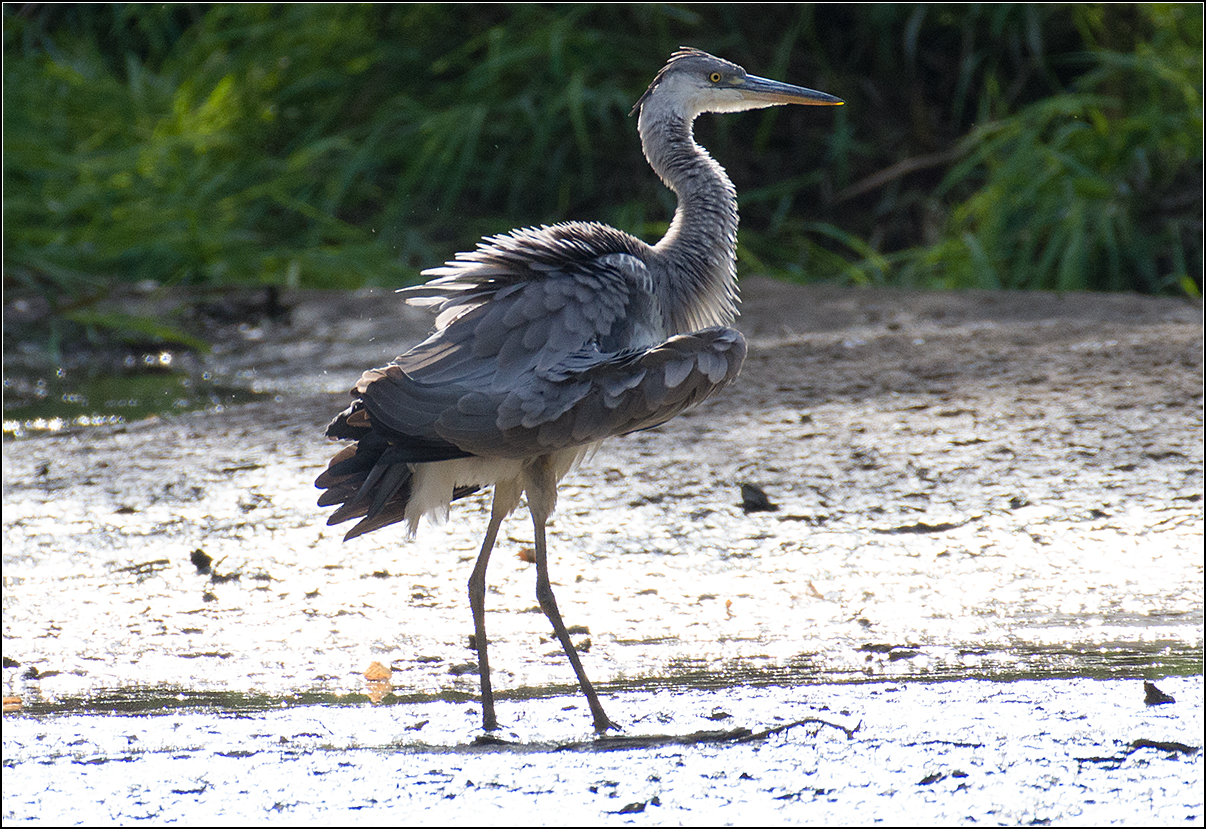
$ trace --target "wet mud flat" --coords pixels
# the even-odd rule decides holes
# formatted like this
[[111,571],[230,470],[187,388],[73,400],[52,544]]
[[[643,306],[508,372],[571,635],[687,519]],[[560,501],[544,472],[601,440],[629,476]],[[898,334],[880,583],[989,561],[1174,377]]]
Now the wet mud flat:
[[[1146,709],[1140,682],[1123,680],[959,681],[625,693],[607,699],[622,706],[631,733],[692,736],[695,741],[619,747],[583,735],[584,705],[567,712],[565,697],[527,701],[515,727],[499,732],[508,744],[474,745],[467,705],[439,702],[394,706],[300,706],[249,714],[195,710],[137,717],[70,714],[14,720],[5,726],[5,820],[46,822],[229,821],[333,823],[359,813],[403,823],[447,825],[867,824],[949,824],[1193,825],[1201,823],[1202,754],[1181,741],[1201,732],[1202,686],[1199,677],[1165,680],[1178,703]],[[706,742],[698,733],[737,722],[766,722],[789,717],[828,719],[855,731],[811,724],[748,742]]]
[[[936,821],[1201,822],[1202,574],[1202,326],[1199,306],[1127,296],[920,293],[804,288],[747,280],[740,324],[752,346],[741,380],[726,394],[658,429],[612,441],[565,480],[550,531],[551,569],[562,611],[610,715],[631,735],[678,735],[823,718],[857,732],[803,725],[752,743],[556,750],[590,738],[588,714],[534,598],[530,523],[518,512],[504,526],[491,568],[487,616],[504,746],[479,746],[466,582],[489,509],[482,495],[456,504],[449,524],[424,528],[413,542],[385,530],[344,546],[316,506],[312,481],[334,451],[320,433],[363,368],[386,361],[425,333],[428,317],[395,308],[389,294],[292,298],[292,318],[219,350],[212,370],[248,378],[277,399],[228,409],[4,443],[4,690],[21,709],[4,717],[5,820],[243,817],[322,820],[324,812],[376,806],[421,819],[467,822],[783,822],[899,820],[902,808]],[[757,485],[776,509],[746,513],[739,484]],[[1175,703],[1145,705],[1143,679],[1176,697]],[[391,669],[384,689],[364,677],[374,661]]]

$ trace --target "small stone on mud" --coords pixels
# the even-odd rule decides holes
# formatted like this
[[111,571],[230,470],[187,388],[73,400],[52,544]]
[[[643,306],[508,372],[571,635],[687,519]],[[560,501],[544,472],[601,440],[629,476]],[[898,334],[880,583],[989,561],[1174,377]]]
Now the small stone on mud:
[[199,548],[193,551],[190,555],[190,561],[196,567],[198,574],[207,575],[211,573],[212,557],[207,554]]
[[1151,682],[1144,682],[1145,698],[1145,704],[1149,706],[1172,703],[1176,701],[1174,697],[1162,691]]
[[748,514],[753,512],[776,511],[780,508],[772,503],[764,491],[755,485],[747,483],[740,483],[743,513]]

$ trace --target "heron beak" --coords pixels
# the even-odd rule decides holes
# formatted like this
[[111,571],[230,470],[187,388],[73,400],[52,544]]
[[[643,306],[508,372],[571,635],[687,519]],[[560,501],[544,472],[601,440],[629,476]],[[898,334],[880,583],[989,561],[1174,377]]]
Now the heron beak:
[[823,92],[750,75],[746,75],[743,82],[733,87],[741,92],[744,100],[768,105],[783,104],[818,105],[844,105],[844,100]]

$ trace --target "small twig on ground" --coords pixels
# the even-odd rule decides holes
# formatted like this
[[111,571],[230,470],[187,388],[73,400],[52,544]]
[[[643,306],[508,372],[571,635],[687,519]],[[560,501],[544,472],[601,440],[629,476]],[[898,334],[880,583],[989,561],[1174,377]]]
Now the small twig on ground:
[[774,734],[779,733],[798,726],[810,724],[818,724],[828,726],[842,731],[846,736],[848,740],[852,740],[854,736],[861,728],[862,724],[861,719],[855,727],[849,728],[820,718],[810,717],[770,728],[739,739],[738,742],[748,742],[765,738]]
[[814,724],[824,725],[840,730],[850,739],[860,730],[862,723],[850,728],[815,717],[809,717],[756,732],[744,727],[730,730],[712,731],[702,731],[681,735],[602,736],[592,740],[567,743],[558,747],[558,751],[587,749],[607,751],[637,748],[652,748],[668,745],[693,745],[715,743],[745,743],[760,740],[801,725]]

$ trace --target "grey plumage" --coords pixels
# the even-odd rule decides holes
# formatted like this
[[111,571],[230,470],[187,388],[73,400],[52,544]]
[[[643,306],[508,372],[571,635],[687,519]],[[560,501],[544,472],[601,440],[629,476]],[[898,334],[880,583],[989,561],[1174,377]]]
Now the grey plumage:
[[433,334],[387,366],[366,371],[352,392],[354,403],[328,426],[327,437],[357,441],[336,455],[317,481],[321,506],[339,505],[328,524],[360,518],[345,540],[406,519],[412,533],[423,515],[446,515],[450,502],[492,484],[495,488],[492,516],[470,586],[481,673],[484,727],[496,728],[484,626],[485,569],[500,523],[526,493],[536,530],[537,594],[574,668],[600,731],[611,726],[564,630],[547,575],[544,524],[556,501],[556,482],[599,440],[659,425],[735,380],[747,350],[741,334],[728,326],[737,314],[735,267],[737,216],[735,189],[722,168],[693,140],[692,123],[702,111],[738,111],[783,103],[838,104],[832,96],[747,75],[741,67],[694,49],[682,49],[666,64],[634,108],[646,159],[680,201],[667,235],[654,247],[604,224],[572,222],[519,230],[485,239],[477,248],[427,272],[429,283],[400,291],[409,303],[436,309]]

